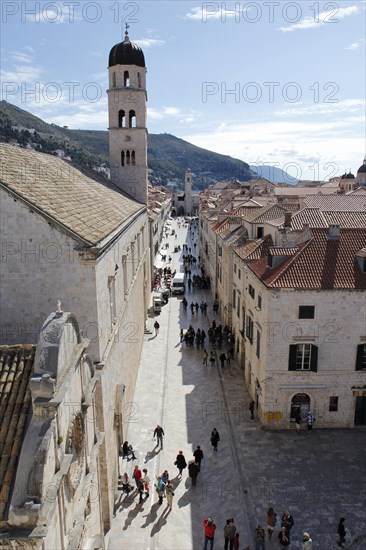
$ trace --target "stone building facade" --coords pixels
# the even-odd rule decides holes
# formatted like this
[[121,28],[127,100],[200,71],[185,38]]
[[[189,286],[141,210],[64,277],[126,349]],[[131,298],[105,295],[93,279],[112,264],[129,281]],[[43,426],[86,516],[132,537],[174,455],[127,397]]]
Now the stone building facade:
[[150,291],[149,231],[146,207],[134,201],[108,181],[93,179],[58,158],[1,144],[3,168],[1,186],[1,227],[3,244],[1,301],[2,305],[1,318],[2,342],[8,344],[34,342],[52,303],[59,299],[64,307],[77,315],[82,333],[90,341],[89,354],[100,370],[100,383],[96,390],[96,402],[100,410],[108,411],[108,415],[100,418],[99,430],[106,434],[100,449],[102,494],[105,511],[103,515],[104,529],[108,530],[113,512],[114,495],[110,488],[115,486],[118,474],[118,451],[123,438],[123,414],[129,414],[135,386]]
[[299,409],[305,421],[307,411],[311,410],[316,417],[317,427],[352,427],[356,425],[366,425],[366,327],[365,323],[366,301],[365,229],[341,229],[336,225],[327,229],[304,229],[287,241],[283,238],[280,246],[273,246],[270,239],[254,248],[250,244],[235,253],[233,286],[233,328],[237,338],[237,348],[250,394],[257,404],[259,419],[268,428],[290,428]]
[[64,312],[60,308],[49,316],[43,325],[37,346],[28,345],[0,346],[1,366],[1,389],[0,393],[2,445],[0,463],[1,498],[0,523],[1,529],[0,548],[48,549],[63,548],[104,548],[104,530],[101,474],[102,469],[100,449],[103,445],[105,434],[101,428],[101,420],[105,414],[98,406],[96,400],[97,388],[101,381],[101,374],[88,353],[88,341],[83,338],[76,318],[73,314]]

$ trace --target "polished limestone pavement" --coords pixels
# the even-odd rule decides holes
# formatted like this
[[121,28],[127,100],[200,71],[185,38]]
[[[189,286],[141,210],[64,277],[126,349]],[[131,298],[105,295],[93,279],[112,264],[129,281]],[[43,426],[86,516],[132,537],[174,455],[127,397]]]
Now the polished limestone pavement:
[[[281,431],[263,430],[257,420],[251,420],[248,408],[250,399],[243,378],[243,373],[234,360],[222,373],[218,360],[214,367],[202,365],[202,350],[186,348],[180,341],[179,332],[192,324],[194,328],[208,329],[213,319],[220,323],[220,316],[214,316],[210,306],[207,315],[183,313],[180,297],[172,297],[157,318],[160,324],[159,334],[155,336],[153,328],[154,318],[147,320],[151,332],[145,338],[133,403],[124,404],[124,436],[134,445],[137,461],[120,460],[120,473],[126,471],[131,475],[134,464],[147,469],[151,482],[151,496],[140,505],[136,491],[127,496],[119,492],[116,500],[115,515],[108,537],[108,550],[145,550],[149,549],[182,550],[203,549],[203,518],[211,516],[216,524],[215,548],[224,548],[223,529],[227,518],[233,517],[240,536],[240,550],[248,547],[254,550],[253,531],[258,522],[266,528],[266,509],[272,505],[279,516],[288,507],[296,520],[291,536],[291,549],[301,549],[302,531],[309,531],[313,540],[313,550],[331,550],[335,547],[337,519],[344,514],[351,535],[366,533],[366,469],[365,464],[366,432],[362,430],[315,430],[309,437],[306,432],[296,435],[293,430]],[[188,463],[197,445],[201,445],[204,457],[196,488],[192,486],[186,469],[180,479],[174,462],[178,451],[182,450]],[[179,270],[182,253],[173,253],[174,245],[186,242],[198,256],[197,229],[195,238],[175,221],[172,225],[179,237],[169,236],[168,242],[173,266]],[[153,484],[165,468],[169,471],[175,490],[172,512],[166,506],[166,498],[160,506]],[[208,290],[186,292],[188,303],[205,301],[212,307],[212,296]],[[157,423],[165,429],[164,450],[157,449],[152,433]],[[217,427],[221,440],[216,454],[209,441],[212,428]],[[267,549],[278,548],[277,540],[267,541]],[[351,547],[358,550],[366,546],[362,541],[363,546]]]

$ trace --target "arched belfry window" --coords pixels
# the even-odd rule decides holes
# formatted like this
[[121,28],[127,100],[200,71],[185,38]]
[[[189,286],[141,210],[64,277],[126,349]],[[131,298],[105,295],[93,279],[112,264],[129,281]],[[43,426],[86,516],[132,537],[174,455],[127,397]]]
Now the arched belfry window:
[[131,153],[131,163],[134,167],[136,164],[135,151],[133,150]]
[[136,114],[134,110],[130,110],[129,113],[129,127],[131,128],[136,127]]
[[124,128],[126,125],[125,111],[124,110],[120,110],[118,114],[118,124],[120,128]]
[[141,74],[138,72],[137,76],[138,80],[138,86],[140,89],[142,85],[141,84]]
[[121,151],[121,166],[125,166],[125,151]]
[[128,165],[129,166],[131,162],[131,155],[129,150],[127,150],[126,153],[126,165]]
[[124,70],[124,86],[128,87],[130,84],[129,73],[130,72],[126,70],[125,72]]
[[115,89],[116,85],[116,74],[117,73],[113,72],[112,81],[112,85]]

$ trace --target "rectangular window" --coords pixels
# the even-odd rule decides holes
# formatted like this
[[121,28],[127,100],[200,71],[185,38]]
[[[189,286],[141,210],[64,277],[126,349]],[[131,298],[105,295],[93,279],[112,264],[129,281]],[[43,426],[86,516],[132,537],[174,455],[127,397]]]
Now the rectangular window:
[[241,279],[241,271],[242,270],[238,269],[238,278]]
[[366,371],[366,344],[361,344],[357,346],[356,369],[357,370],[359,370]]
[[257,332],[256,349],[256,354],[259,359],[260,357],[260,333],[258,329],[257,328]]
[[234,288],[233,293],[233,307],[235,310],[236,306],[236,291]]
[[253,328],[254,324],[252,318],[248,315],[246,318],[246,337],[250,342],[251,344],[253,341]]
[[329,411],[332,412],[337,412],[338,410],[338,396],[331,396],[329,399]]
[[255,291],[254,287],[250,284],[249,283],[248,291],[250,296],[254,299],[255,297]]
[[314,319],[315,310],[315,306],[299,306],[299,314],[298,318],[301,319]]
[[258,294],[257,301],[257,309],[260,310],[262,309],[262,297],[259,295]]
[[238,292],[237,299],[237,315],[239,319],[240,317],[240,296]]
[[236,273],[237,269],[237,267],[235,263],[234,265],[234,273]]
[[289,370],[294,371],[310,371],[317,372],[317,363],[318,349],[316,345],[305,343],[303,344],[297,344],[289,346]]
[[259,226],[257,229],[257,238],[263,238],[264,228],[264,227]]

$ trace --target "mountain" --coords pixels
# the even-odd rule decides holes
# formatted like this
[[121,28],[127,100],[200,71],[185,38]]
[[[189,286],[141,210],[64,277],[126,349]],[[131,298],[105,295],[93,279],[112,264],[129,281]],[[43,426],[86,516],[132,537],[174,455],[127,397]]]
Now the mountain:
[[273,166],[263,165],[250,165],[250,169],[260,177],[268,180],[273,183],[284,183],[292,185],[296,185],[298,183],[297,179],[293,177],[285,171],[281,169],[277,168]]
[[[54,154],[71,159],[75,162],[107,171],[109,166],[108,151],[108,131],[73,130],[53,124],[49,124],[28,112],[5,101],[0,101],[0,141],[4,142],[17,143],[23,147],[29,147],[45,153]],[[218,154],[193,145],[170,134],[148,134],[148,156],[149,178],[150,182],[164,185],[174,188],[183,188],[184,173],[187,168],[191,169],[193,177],[193,188],[197,190],[203,189],[209,185],[221,180],[234,180],[246,181],[253,176],[248,164],[232,157]]]

